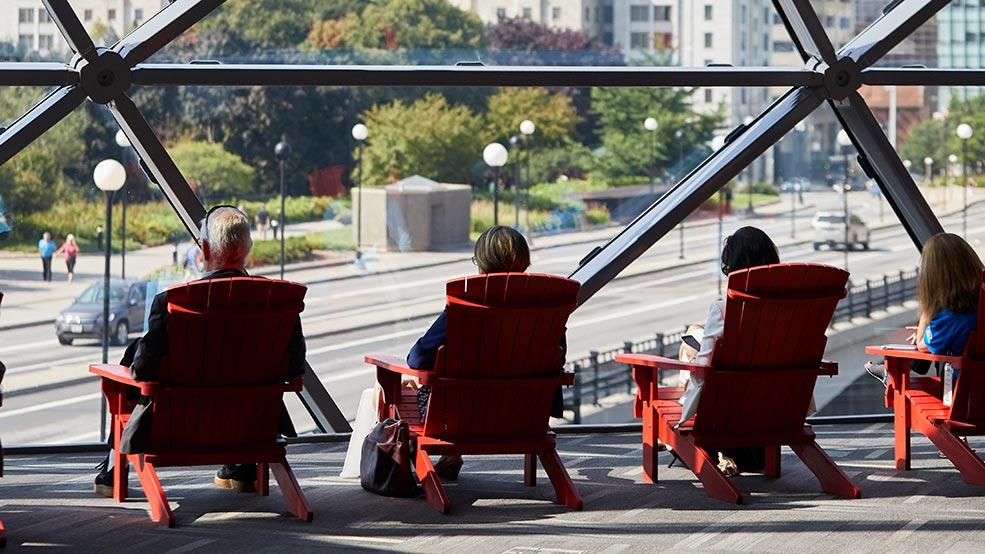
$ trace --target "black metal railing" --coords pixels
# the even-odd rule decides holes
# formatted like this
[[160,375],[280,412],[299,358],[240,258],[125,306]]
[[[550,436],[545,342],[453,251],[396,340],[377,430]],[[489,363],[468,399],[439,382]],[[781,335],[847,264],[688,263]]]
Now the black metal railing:
[[[615,362],[615,356],[624,353],[647,353],[676,358],[685,329],[675,332],[658,332],[650,337],[634,341],[626,341],[620,346],[600,351],[591,351],[587,356],[572,361],[568,364],[575,373],[575,385],[565,389],[564,396],[565,409],[574,411],[573,423],[581,423],[581,406],[599,404],[600,399],[620,392],[632,393],[634,385],[630,370],[626,365]],[[918,270],[887,274],[877,279],[867,279],[863,282],[851,282],[848,287],[848,295],[838,304],[832,319],[832,324],[861,317],[870,317],[873,313],[904,304],[907,300],[916,299]]]

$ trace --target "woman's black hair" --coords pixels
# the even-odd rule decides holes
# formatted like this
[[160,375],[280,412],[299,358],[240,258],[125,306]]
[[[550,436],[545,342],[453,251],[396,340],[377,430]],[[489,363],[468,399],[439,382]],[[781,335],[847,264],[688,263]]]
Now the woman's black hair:
[[779,263],[779,257],[777,247],[765,232],[755,227],[747,226],[739,229],[725,240],[721,258],[721,269],[726,276],[732,272],[755,267]]

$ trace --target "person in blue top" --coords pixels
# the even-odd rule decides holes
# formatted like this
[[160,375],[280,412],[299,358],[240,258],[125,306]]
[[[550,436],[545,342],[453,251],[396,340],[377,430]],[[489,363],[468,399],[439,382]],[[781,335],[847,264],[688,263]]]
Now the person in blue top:
[[39,252],[42,262],[43,280],[48,282],[52,281],[52,268],[51,270],[52,259],[57,247],[56,243],[52,239],[50,232],[45,231],[38,245]]
[[[983,263],[973,248],[960,236],[948,233],[941,233],[928,240],[923,247],[921,267],[918,283],[919,321],[916,331],[908,339],[921,351],[941,355],[963,355],[971,333],[976,329],[979,287],[983,267]],[[884,367],[869,363],[866,367],[870,374],[886,383]],[[927,374],[930,363],[917,361],[910,366],[913,371],[920,374]]]

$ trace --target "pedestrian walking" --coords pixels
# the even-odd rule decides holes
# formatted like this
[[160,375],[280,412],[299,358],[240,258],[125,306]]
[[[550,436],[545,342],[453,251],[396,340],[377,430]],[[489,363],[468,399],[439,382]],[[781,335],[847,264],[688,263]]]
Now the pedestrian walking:
[[50,232],[45,231],[41,240],[39,240],[38,247],[42,263],[43,273],[43,280],[50,282],[52,279],[52,273],[51,266],[52,258],[57,248],[55,243],[52,239]]
[[184,273],[184,277],[186,280],[194,278],[198,278],[201,272],[203,257],[200,247],[197,244],[193,243],[186,251],[185,257],[183,261]]
[[69,283],[73,282],[74,276],[74,268],[76,263],[79,250],[74,234],[68,234],[64,243],[53,253],[57,256],[60,252],[64,257],[67,270],[67,279]]
[[256,227],[260,234],[261,240],[267,240],[267,233],[270,227],[270,215],[267,209],[267,204],[263,203],[260,208],[255,217]]

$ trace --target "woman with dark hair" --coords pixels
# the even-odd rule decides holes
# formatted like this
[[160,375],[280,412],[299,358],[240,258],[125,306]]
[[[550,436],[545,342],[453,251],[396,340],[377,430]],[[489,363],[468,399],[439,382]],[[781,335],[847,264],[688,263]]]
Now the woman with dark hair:
[[[780,263],[777,247],[765,232],[755,227],[747,226],[739,229],[726,239],[721,256],[721,270],[726,277],[733,272],[761,266]],[[704,365],[710,365],[712,360],[716,343],[724,331],[725,309],[726,304],[724,300],[716,300],[710,305],[707,320],[704,326],[699,351],[683,344],[680,354],[682,360]],[[754,471],[762,469],[765,458],[762,448],[738,448],[722,451],[719,455],[719,467],[728,474],[734,474],[740,471]],[[682,408],[681,422],[693,417],[697,410],[703,382],[699,377],[691,377],[690,372],[682,372],[681,379],[686,391],[680,401]],[[689,335],[701,329],[701,325],[691,325],[688,330]]]

